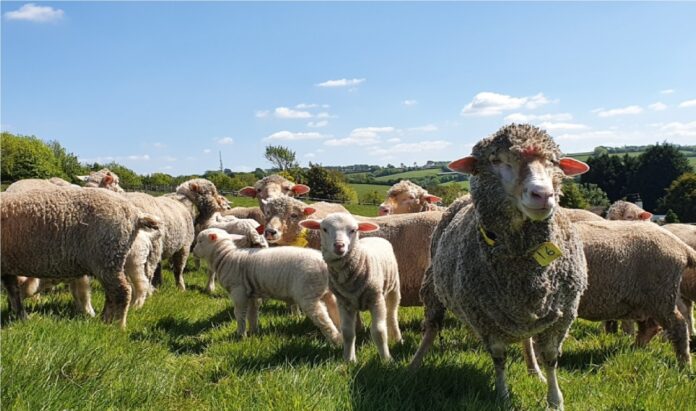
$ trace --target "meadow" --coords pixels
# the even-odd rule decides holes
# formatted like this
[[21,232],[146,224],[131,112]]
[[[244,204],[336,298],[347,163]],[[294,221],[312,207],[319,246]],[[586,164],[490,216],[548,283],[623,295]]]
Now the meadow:
[[[0,398],[3,410],[68,409],[152,409],[165,410],[212,409],[257,410],[407,410],[430,409],[496,410],[505,408],[494,399],[492,363],[487,353],[459,321],[448,315],[444,331],[420,370],[412,372],[406,368],[420,341],[420,322],[423,315],[421,307],[401,307],[399,322],[404,335],[404,344],[391,347],[394,363],[381,363],[367,330],[359,331],[356,365],[343,363],[340,348],[330,346],[307,319],[289,315],[284,304],[268,301],[261,307],[259,335],[237,340],[231,302],[220,287],[212,296],[203,291],[206,279],[203,269],[185,273],[188,290],[183,292],[175,288],[171,271],[165,270],[163,287],[150,298],[142,309],[129,312],[127,331],[75,313],[67,286],[26,302],[30,318],[24,322],[8,321],[8,308],[4,297],[0,306],[1,321],[2,390]],[[603,334],[599,323],[577,321],[572,328],[559,363],[560,385],[566,399],[566,410],[696,410],[696,378],[678,369],[670,345],[657,337],[644,349],[634,349],[629,336]],[[535,410],[545,407],[545,385],[526,373],[519,346],[511,346],[508,361],[508,381],[512,391],[512,409]],[[94,281],[93,303],[98,313],[103,305],[103,292]],[[362,314],[366,325],[370,316]]]

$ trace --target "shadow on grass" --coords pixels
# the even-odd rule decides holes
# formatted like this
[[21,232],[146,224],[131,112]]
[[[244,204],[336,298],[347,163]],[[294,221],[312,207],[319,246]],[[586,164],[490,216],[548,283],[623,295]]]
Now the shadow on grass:
[[[60,300],[55,299],[41,300],[35,301],[30,301],[26,300],[23,302],[30,321],[32,315],[49,316],[53,316],[66,319],[80,319],[89,317],[76,307],[72,301]],[[0,329],[12,325],[15,321],[19,321],[13,313],[7,308],[0,311]],[[96,306],[95,309],[97,312],[96,316],[100,318],[100,312]]]
[[233,321],[232,309],[224,309],[212,317],[197,321],[191,322],[185,319],[169,316],[162,318],[155,323],[154,326],[146,331],[142,331],[131,334],[130,338],[138,341],[145,340],[149,340],[160,343],[165,342],[171,352],[178,355],[189,354],[201,354],[206,350],[211,342],[210,336],[206,335],[206,331],[219,326],[223,324],[227,324]]
[[[233,360],[230,364],[238,373],[254,373],[264,369],[273,368],[289,364],[293,366],[304,365],[308,365],[315,366],[330,361],[340,360],[341,356],[341,348],[330,344],[324,341],[319,341],[301,336],[301,338],[295,338],[288,340],[283,340],[280,346],[271,352],[265,354],[256,352],[244,352]],[[323,339],[323,336],[317,337]]]
[[[571,351],[564,351],[559,360],[559,368],[567,370],[597,373],[603,364],[620,353],[625,347],[619,344],[604,344],[599,347],[577,348]],[[633,349],[641,349],[639,348],[630,348]]]
[[472,366],[466,364],[426,366],[414,371],[405,367],[382,363],[376,359],[352,370],[351,395],[352,409],[356,410],[391,409],[395,410],[446,409],[493,410],[503,409],[497,399],[490,380],[491,376]]

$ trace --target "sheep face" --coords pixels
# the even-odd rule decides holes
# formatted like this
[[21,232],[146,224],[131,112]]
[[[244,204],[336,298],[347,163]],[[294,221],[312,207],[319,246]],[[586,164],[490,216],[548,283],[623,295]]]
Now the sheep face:
[[300,201],[287,197],[277,197],[269,200],[262,200],[262,210],[266,219],[266,223],[264,231],[264,238],[271,244],[287,245],[293,242],[299,236],[302,229],[299,223],[308,216],[314,213],[315,209],[306,205]]
[[236,239],[241,236],[234,236],[229,234],[223,230],[215,228],[210,228],[200,232],[196,238],[195,246],[193,250],[194,255],[200,258],[209,259],[212,255],[216,245],[225,240]]
[[407,180],[405,180],[396,184],[390,189],[384,202],[379,207],[379,216],[394,214],[398,214],[415,213],[429,210],[431,204],[440,202],[441,198],[430,194],[425,190],[419,186]]
[[346,213],[332,213],[322,220],[313,220],[311,219],[300,222],[301,226],[308,229],[320,230],[321,247],[324,257],[330,260],[340,259],[348,254],[354,248],[356,243],[359,239],[359,232],[371,232],[379,230],[379,226],[373,223],[367,222],[363,222],[359,223],[354,217]]
[[120,181],[118,176],[115,173],[105,168],[95,172],[91,172],[89,176],[85,177],[85,187],[96,188],[104,188],[116,192],[123,192],[124,190],[120,187],[119,183]]
[[273,175],[264,178],[256,183],[255,187],[246,187],[241,190],[239,194],[246,196],[259,199],[259,200],[267,200],[281,196],[288,196],[293,197],[308,193],[311,189],[307,186],[302,184],[295,184],[288,180],[278,175]]
[[232,208],[231,203],[227,198],[222,195],[217,194],[216,199],[220,210],[228,210]]
[[617,201],[608,209],[606,218],[610,220],[646,221],[650,221],[652,214],[633,203],[619,200]]

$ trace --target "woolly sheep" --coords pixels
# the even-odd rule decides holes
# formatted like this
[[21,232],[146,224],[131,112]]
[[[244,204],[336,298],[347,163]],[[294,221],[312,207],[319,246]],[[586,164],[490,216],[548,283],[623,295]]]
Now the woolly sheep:
[[388,191],[386,200],[379,206],[379,215],[414,213],[426,211],[435,211],[438,209],[435,203],[442,202],[441,198],[428,193],[427,190],[408,180],[403,180],[393,185]]
[[[687,321],[691,337],[696,336],[696,321],[694,320],[693,311],[694,301],[696,301],[696,268],[690,268],[684,271],[680,288],[680,292],[683,303],[683,308],[681,311]],[[693,249],[696,250],[696,225],[682,224],[667,224],[661,227],[674,234]]]
[[[364,233],[363,237],[379,237],[388,240],[393,247],[399,267],[402,306],[416,306],[421,305],[419,293],[424,273],[430,262],[429,246],[433,232],[443,213],[439,211],[392,215],[379,217],[369,217],[355,216],[358,221],[374,223],[380,226],[380,230],[372,233]],[[309,206],[298,200],[286,197],[269,200],[264,208],[267,214],[266,238],[273,242],[278,245],[300,245],[320,249],[319,233],[304,231],[298,222],[306,217],[322,218],[332,212],[346,212],[342,210],[335,210],[336,205],[324,203],[315,203]]]
[[107,322],[118,321],[121,328],[125,328],[127,313],[131,295],[124,271],[127,256],[139,229],[157,229],[156,218],[141,212],[119,195],[102,190],[69,190],[33,190],[22,193],[1,193],[0,198],[2,203],[1,212],[2,249],[0,255],[2,270],[2,281],[7,290],[12,311],[21,318],[26,318],[17,281],[17,276],[69,278],[91,273],[101,282],[107,296],[102,318]]
[[310,189],[308,186],[301,184],[296,184],[279,175],[270,175],[256,182],[254,187],[244,187],[239,193],[240,195],[258,199],[260,208],[263,206],[261,200],[266,200],[280,196],[298,196],[309,193]]
[[119,177],[113,172],[106,168],[104,168],[96,172],[92,171],[88,176],[84,176],[78,177],[85,181],[85,187],[90,188],[104,188],[116,192],[125,192],[119,185],[120,181]]
[[608,209],[606,215],[606,219],[611,220],[617,220],[638,221],[643,220],[648,221],[652,218],[652,214],[633,203],[620,200],[613,203]]
[[231,216],[242,219],[253,219],[260,224],[265,224],[265,220],[263,212],[260,207],[235,207],[228,210],[225,210],[220,213],[224,216]]
[[9,193],[16,192],[22,192],[34,189],[52,189],[69,187],[76,188],[80,187],[57,177],[52,178],[47,180],[39,179],[25,179],[17,181],[9,185],[5,191]]
[[574,223],[580,221],[605,221],[602,217],[590,211],[582,209],[576,209],[562,208],[564,213],[570,220],[570,221]]
[[177,196],[181,196],[185,198],[193,204],[197,210],[197,214],[194,220],[194,225],[202,225],[207,221],[217,212],[223,211],[223,207],[220,204],[218,192],[214,184],[208,180],[200,178],[196,178],[187,181],[178,186],[176,192]]
[[398,309],[400,297],[398,266],[391,244],[387,240],[380,238],[370,238],[360,239],[358,233],[373,232],[378,230],[379,226],[366,222],[359,223],[354,217],[347,213],[332,213],[322,220],[311,219],[300,222],[301,227],[319,231],[321,240],[321,252],[329,270],[329,287],[337,298],[344,344],[343,355],[346,361],[356,362],[355,346],[356,318],[360,311],[369,310],[372,318],[371,335],[383,360],[391,360],[387,341],[401,342],[401,335],[398,324]]
[[243,249],[236,246],[233,240],[238,237],[216,228],[204,230],[198,234],[194,254],[204,259],[218,273],[221,285],[229,292],[234,304],[234,313],[238,323],[237,334],[241,337],[246,336],[246,320],[248,319],[251,333],[258,333],[258,310],[257,299],[263,297],[296,302],[328,340],[335,344],[341,344],[341,336],[335,325],[338,321],[336,303],[328,288],[328,269],[320,253],[316,250],[304,249],[292,249],[288,247]]
[[547,133],[533,126],[513,124],[505,127],[475,145],[471,155],[450,163],[451,170],[472,174],[470,182],[473,205],[466,207],[456,204],[459,210],[440,224],[434,236],[432,264],[427,273],[422,294],[426,308],[425,337],[412,363],[413,368],[419,366],[437,331],[441,326],[445,307],[451,309],[459,318],[467,323],[482,341],[493,359],[496,374],[495,385],[498,396],[506,400],[509,396],[505,378],[506,345],[533,337],[542,359],[548,379],[547,401],[551,408],[563,408],[563,399],[556,377],[556,366],[562,343],[576,315],[580,297],[587,284],[586,264],[579,237],[572,223],[561,213],[554,213],[557,207],[563,177],[581,174],[589,169],[586,164],[570,158],[561,158],[560,150]]

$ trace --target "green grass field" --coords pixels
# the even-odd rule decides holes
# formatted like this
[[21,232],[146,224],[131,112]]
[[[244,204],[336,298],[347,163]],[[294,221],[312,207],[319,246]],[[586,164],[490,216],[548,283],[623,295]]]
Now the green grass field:
[[357,193],[360,199],[365,193],[370,193],[376,191],[380,194],[380,196],[386,197],[387,192],[391,186],[389,185],[365,184],[349,184],[350,187],[354,189]]
[[[404,344],[390,347],[396,362],[388,365],[380,362],[367,330],[359,331],[356,366],[342,362],[340,348],[330,346],[307,319],[288,315],[284,304],[268,301],[260,309],[261,334],[242,340],[236,339],[231,302],[220,288],[212,297],[202,292],[206,279],[204,271],[186,273],[187,292],[175,289],[171,272],[164,270],[164,287],[146,302],[143,308],[129,313],[127,331],[75,314],[67,287],[27,302],[30,318],[24,322],[9,322],[6,299],[1,302],[2,410],[107,409],[203,410],[212,409],[257,410],[438,410],[443,409],[488,410],[505,409],[496,403],[493,387],[493,368],[490,358],[473,336],[456,320],[448,316],[442,339],[437,341],[421,370],[411,373],[406,366],[419,345],[422,308],[401,308],[399,322],[404,335]],[[696,377],[679,370],[669,345],[658,336],[644,349],[632,349],[629,336],[602,334],[599,323],[575,322],[559,363],[559,377],[568,410],[696,410]],[[508,361],[508,381],[512,394],[512,409],[537,410],[545,407],[545,385],[526,374],[519,346],[511,346]],[[104,304],[100,287],[94,284],[94,306],[99,312]],[[370,316],[362,315],[367,325]]]
[[374,179],[377,181],[387,181],[395,179],[405,179],[430,176],[436,175],[442,172],[440,168],[433,168],[435,169],[430,169],[416,170],[384,176],[378,177]]
[[[371,205],[349,204],[342,204],[350,213],[363,216],[377,216],[378,211],[378,207]],[[232,207],[254,207],[258,206],[258,200],[247,197],[243,197],[229,196],[228,194],[227,198],[232,201]],[[376,187],[385,187],[385,197],[386,195],[386,190],[390,186],[373,186]],[[310,204],[314,201],[304,201]]]

